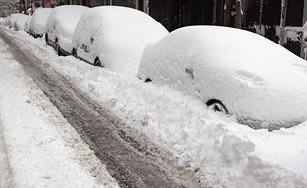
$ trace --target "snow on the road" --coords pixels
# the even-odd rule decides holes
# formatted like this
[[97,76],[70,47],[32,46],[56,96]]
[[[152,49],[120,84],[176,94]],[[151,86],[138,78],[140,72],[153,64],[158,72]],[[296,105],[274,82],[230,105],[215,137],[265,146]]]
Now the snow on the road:
[[7,45],[0,38],[0,154],[0,187],[118,187],[117,183],[109,174],[87,145],[82,140],[72,127],[57,110],[46,97],[43,93],[25,73],[20,65],[14,60],[12,55],[8,52]]
[[87,92],[104,105],[108,104],[122,117],[130,121],[130,126],[137,129],[163,148],[167,148],[173,155],[172,162],[180,168],[190,169],[199,179],[202,186],[209,187],[307,187],[307,121],[295,127],[269,132],[265,130],[254,130],[246,126],[234,122],[231,117],[225,117],[224,115],[208,111],[199,100],[191,96],[184,95],[167,87],[158,87],[152,84],[145,84],[136,78],[110,72],[105,69],[94,67],[72,57],[58,57],[52,48],[45,46],[43,40],[35,40],[27,35],[3,28],[4,32],[11,37],[14,42],[27,52],[31,53],[64,75],[84,91]]

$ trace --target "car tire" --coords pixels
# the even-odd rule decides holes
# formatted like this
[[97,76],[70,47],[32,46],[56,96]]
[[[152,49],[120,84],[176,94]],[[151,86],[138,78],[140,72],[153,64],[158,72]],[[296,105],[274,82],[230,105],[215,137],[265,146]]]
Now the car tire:
[[98,58],[96,58],[94,64],[94,66],[97,66],[102,67],[102,64],[100,59]]
[[149,78],[146,78],[145,81],[145,83],[149,83],[153,81]]
[[48,36],[46,32],[45,37],[46,46],[47,45],[49,45],[48,39],[49,41]]
[[55,49],[58,56],[62,56],[61,55],[60,47],[58,41],[56,41]]
[[210,100],[206,103],[208,107],[209,111],[210,110],[221,112],[225,114],[228,114],[228,111],[224,104],[220,101],[215,99],[212,99]]
[[73,56],[78,59],[77,52],[77,51],[74,47],[72,51],[72,56]]

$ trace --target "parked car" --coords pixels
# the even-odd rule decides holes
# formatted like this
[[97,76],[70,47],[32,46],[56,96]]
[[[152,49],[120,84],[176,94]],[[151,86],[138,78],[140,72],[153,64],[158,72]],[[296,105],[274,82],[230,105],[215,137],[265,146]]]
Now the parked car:
[[14,27],[16,31],[24,31],[26,21],[27,21],[30,16],[23,14],[19,14],[21,15],[18,15],[14,24]]
[[55,8],[49,16],[47,22],[47,31],[45,37],[46,43],[54,47],[57,52],[58,55],[70,55],[72,51],[72,39],[75,28],[80,18],[83,14],[85,12],[89,10],[89,8],[84,6],[72,5],[63,5],[65,6],[60,6]]
[[283,47],[259,35],[246,31],[230,28],[215,26],[192,26],[179,29],[174,31],[157,43],[149,45],[145,50],[141,60],[138,75],[144,82],[152,82],[159,85],[166,85],[172,88],[180,90],[187,94],[196,96],[207,105],[210,109],[228,114],[234,115],[239,122],[249,125],[254,128],[260,128],[277,129],[281,127],[290,127],[307,120],[307,65],[306,61],[298,57],[287,50]]
[[34,38],[41,37],[45,34],[46,30],[46,24],[49,14],[54,10],[51,8],[37,8],[33,14],[31,19],[30,24],[29,32]]
[[15,22],[18,16],[23,14],[19,13],[13,13],[15,14],[11,14],[8,18],[8,22],[9,28],[14,28],[15,24]]
[[102,6],[98,7],[92,8],[82,16],[75,30],[73,38],[73,49],[72,54],[77,57],[87,62],[96,66],[102,66],[116,72],[123,73],[132,74],[136,76],[142,53],[146,45],[159,40],[169,33],[163,26],[148,15],[140,11],[133,9],[124,7],[112,6]]
[[28,33],[29,33],[30,25],[30,21],[31,23],[32,16],[29,16],[26,21],[24,28],[24,30]]

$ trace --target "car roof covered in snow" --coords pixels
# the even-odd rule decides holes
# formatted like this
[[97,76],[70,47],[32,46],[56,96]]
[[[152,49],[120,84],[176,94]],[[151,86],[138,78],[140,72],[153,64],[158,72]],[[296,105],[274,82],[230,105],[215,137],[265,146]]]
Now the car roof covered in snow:
[[[301,72],[293,68],[298,66],[307,69],[307,65],[304,60],[295,55],[283,47],[257,34],[247,31],[233,28],[216,26],[190,26],[184,28],[178,29],[172,32],[156,44],[156,47],[168,48],[172,48],[175,54],[182,51],[180,49],[186,49],[190,62],[198,62],[206,64],[206,66],[212,66],[226,72],[231,74],[240,71],[245,71],[260,76],[268,81],[272,78],[276,81],[272,76],[273,71],[276,76],[281,76],[281,78],[294,71],[303,77],[307,77],[304,71]],[[289,80],[289,85],[291,85],[292,80]],[[165,54],[166,58],[170,54]]]

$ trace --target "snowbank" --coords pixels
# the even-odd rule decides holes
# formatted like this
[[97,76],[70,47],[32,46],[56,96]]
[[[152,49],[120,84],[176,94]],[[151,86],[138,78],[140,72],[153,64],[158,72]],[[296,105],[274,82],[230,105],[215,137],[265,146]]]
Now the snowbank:
[[[31,53],[61,73],[83,90],[93,97],[103,105],[107,105],[122,117],[130,121],[129,126],[148,137],[155,143],[170,152],[173,156],[169,162],[181,169],[189,170],[199,181],[201,187],[307,187],[307,142],[306,138],[307,128],[307,121],[296,127],[270,132],[266,130],[255,130],[235,122],[229,117],[207,110],[199,99],[189,95],[185,95],[166,86],[159,87],[152,84],[145,84],[134,77],[114,73],[107,70],[91,66],[72,57],[58,57],[51,48],[45,46],[42,40],[34,40],[30,37],[16,33],[11,34],[6,31],[8,35],[15,38],[13,42],[19,45],[22,49]],[[148,150],[153,149],[148,146]]]
[[0,24],[4,26],[6,25],[6,20],[7,18],[0,17]]
[[163,26],[148,15],[140,11],[131,8],[112,6],[104,6],[92,8],[82,16],[76,28],[73,39],[73,46],[77,51],[79,57],[84,59],[93,64],[96,57],[100,59],[103,65],[110,70],[121,73],[136,75],[140,61],[141,56],[144,49],[148,44],[158,41],[168,33],[168,32]]
[[231,114],[235,115],[240,122],[246,123],[255,128],[264,128],[277,129],[281,127],[290,127],[307,120],[307,77],[307,66],[306,62],[279,45],[274,43],[263,37],[253,33],[241,30],[223,27],[211,26],[195,26],[177,29],[157,43],[147,47],[142,58],[139,70],[138,76],[144,80],[149,78],[155,83],[161,85],[168,85],[173,88],[181,90],[189,94],[196,96],[205,103],[212,99],[216,99],[222,102]]

